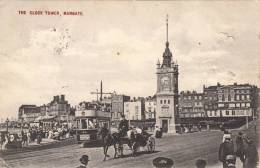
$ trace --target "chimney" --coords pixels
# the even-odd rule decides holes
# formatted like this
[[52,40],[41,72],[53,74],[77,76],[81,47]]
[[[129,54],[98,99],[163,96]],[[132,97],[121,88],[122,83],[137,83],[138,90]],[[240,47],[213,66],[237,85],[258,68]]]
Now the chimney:
[[64,102],[65,100],[65,95],[61,95],[61,102]]

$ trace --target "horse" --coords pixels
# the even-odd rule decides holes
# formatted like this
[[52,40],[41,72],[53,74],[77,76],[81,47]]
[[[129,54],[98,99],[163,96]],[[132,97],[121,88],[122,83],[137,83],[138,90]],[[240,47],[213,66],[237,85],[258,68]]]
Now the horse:
[[118,133],[117,132],[113,133],[112,134],[107,131],[100,131],[99,135],[100,134],[101,135],[103,147],[103,151],[105,156],[104,157],[103,161],[106,161],[106,157],[110,157],[109,156],[107,153],[109,147],[113,145],[114,146],[115,154],[114,152],[114,157],[115,159],[118,155],[118,151],[120,151],[120,137]]

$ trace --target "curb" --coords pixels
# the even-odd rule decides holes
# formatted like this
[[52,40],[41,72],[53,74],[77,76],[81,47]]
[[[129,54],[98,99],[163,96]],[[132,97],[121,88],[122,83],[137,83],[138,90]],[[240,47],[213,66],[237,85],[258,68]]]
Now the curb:
[[3,155],[9,155],[15,153],[28,152],[36,150],[41,150],[51,148],[56,148],[69,145],[77,144],[77,140],[74,138],[70,138],[65,140],[60,141],[56,141],[48,143],[37,145],[30,146],[18,149],[9,149],[4,151],[0,151],[0,154]]

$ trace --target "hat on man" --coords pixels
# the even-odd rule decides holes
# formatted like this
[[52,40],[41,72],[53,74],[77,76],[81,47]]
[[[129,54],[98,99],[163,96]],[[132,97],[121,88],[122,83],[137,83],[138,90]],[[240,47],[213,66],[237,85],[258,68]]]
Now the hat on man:
[[202,159],[200,159],[196,161],[196,164],[197,168],[205,168],[206,164],[206,161]]
[[88,163],[89,159],[88,155],[82,155],[79,161],[83,164],[84,164]]
[[174,164],[173,160],[168,158],[162,157],[158,157],[153,160],[153,165],[157,168],[171,168]]

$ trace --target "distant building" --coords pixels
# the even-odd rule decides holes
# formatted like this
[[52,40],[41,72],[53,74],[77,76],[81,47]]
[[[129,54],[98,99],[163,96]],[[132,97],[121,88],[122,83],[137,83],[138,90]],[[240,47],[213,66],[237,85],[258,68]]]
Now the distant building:
[[155,117],[156,111],[156,98],[155,96],[153,97],[147,97],[145,100],[145,119],[149,120],[150,119],[155,119],[156,115]]
[[180,118],[190,118],[201,117],[205,117],[204,104],[204,94],[202,93],[198,93],[195,91],[185,91],[187,92],[182,91],[181,93],[180,91],[179,102],[179,112]]
[[205,87],[205,85],[203,86],[204,100],[204,107],[205,113],[207,117],[220,117],[220,113],[218,113],[218,102],[217,87],[219,86],[213,86]]
[[127,120],[143,120],[145,119],[145,115],[144,110],[145,112],[145,107],[144,98],[137,98],[139,99],[134,99],[130,101],[124,103],[124,114]]
[[35,105],[22,105],[19,107],[18,116],[18,120],[22,121],[27,123],[34,122],[35,119],[41,115],[40,110],[40,108]]
[[130,100],[130,96],[122,95],[112,95],[112,106],[111,113],[112,121],[119,121],[120,118],[123,113],[124,115],[124,102],[126,102]]
[[68,118],[69,120],[70,110],[70,104],[65,99],[65,95],[56,95],[58,96],[54,96],[52,101],[46,105],[40,106],[40,110],[42,115],[55,116],[57,120],[57,121],[62,122],[67,122]]
[[237,117],[248,116],[253,117],[256,115],[257,105],[257,101],[256,103],[257,97],[257,87],[252,85],[246,84],[239,84],[235,83],[232,85],[220,85],[220,83],[217,87],[218,103],[218,108],[217,113],[222,117]]

